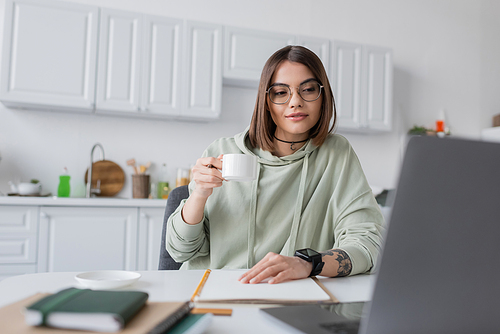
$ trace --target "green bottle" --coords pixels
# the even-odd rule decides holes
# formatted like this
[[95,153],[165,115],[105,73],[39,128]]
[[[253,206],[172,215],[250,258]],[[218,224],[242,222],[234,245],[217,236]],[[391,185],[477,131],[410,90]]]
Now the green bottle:
[[57,196],[60,197],[69,197],[70,195],[70,177],[68,174],[67,168],[65,166],[63,175],[60,175],[59,179],[60,179]]

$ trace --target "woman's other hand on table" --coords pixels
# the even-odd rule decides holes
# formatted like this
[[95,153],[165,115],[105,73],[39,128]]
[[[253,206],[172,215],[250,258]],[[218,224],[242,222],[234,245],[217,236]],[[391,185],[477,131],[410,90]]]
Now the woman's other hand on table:
[[249,283],[254,284],[259,283],[267,279],[269,279],[268,283],[273,284],[280,283],[288,280],[299,279],[308,277],[312,270],[312,264],[297,257],[291,257],[269,252],[264,258],[239,278],[240,283]]

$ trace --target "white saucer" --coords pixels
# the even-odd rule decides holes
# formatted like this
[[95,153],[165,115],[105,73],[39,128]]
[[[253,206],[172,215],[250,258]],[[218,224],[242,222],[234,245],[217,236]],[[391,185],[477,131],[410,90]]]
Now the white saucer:
[[105,270],[103,271],[97,271],[81,273],[75,276],[75,279],[80,283],[86,287],[92,289],[114,289],[127,286],[132,284],[138,280],[142,275],[136,272],[127,271],[111,270]]

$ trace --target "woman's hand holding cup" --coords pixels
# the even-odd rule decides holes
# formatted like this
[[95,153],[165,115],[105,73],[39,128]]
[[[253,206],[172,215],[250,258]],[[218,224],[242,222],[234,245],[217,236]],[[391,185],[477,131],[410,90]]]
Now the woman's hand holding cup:
[[222,168],[222,156],[224,155],[220,155],[216,158],[212,157],[207,157],[198,159],[196,165],[192,169],[193,180],[195,181],[196,186],[193,194],[195,194],[203,198],[208,198],[213,192],[213,188],[221,187],[224,179],[221,172]]
[[192,169],[192,177],[196,185],[194,190],[190,195],[182,210],[182,216],[185,222],[192,225],[200,223],[203,218],[205,204],[209,196],[212,195],[214,188],[223,186],[223,181],[247,182],[256,179],[258,166],[256,157],[242,154],[228,154],[224,155],[220,154],[217,158],[211,157],[206,157],[198,159],[196,164]]

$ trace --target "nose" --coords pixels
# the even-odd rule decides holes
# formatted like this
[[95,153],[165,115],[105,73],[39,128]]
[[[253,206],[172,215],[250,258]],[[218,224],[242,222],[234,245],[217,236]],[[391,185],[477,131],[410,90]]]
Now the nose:
[[289,106],[292,108],[304,107],[303,106],[304,101],[303,100],[298,92],[298,88],[292,88],[291,91],[291,95],[289,103]]

